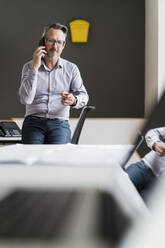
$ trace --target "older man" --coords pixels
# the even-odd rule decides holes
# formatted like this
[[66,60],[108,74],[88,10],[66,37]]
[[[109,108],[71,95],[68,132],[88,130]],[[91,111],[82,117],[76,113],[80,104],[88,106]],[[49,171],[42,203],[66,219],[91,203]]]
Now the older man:
[[35,51],[33,55],[33,59],[25,64],[22,71],[21,84],[18,94],[22,104],[26,104],[26,112],[22,130],[22,142],[25,144],[62,144],[70,142],[71,133],[68,121],[69,119],[70,106],[76,108],[80,108],[86,105],[88,101],[88,95],[83,83],[78,67],[73,63],[61,58],[60,56],[66,44],[67,27],[58,23],[53,24],[45,27],[42,37],[39,43],[39,47]]

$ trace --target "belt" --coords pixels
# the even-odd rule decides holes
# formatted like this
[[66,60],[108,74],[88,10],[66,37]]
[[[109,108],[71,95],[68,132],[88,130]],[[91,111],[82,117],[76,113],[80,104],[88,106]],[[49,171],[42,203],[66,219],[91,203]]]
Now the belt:
[[66,120],[64,119],[65,120],[58,118],[50,118],[42,117],[30,115],[26,117],[33,117],[37,118],[41,120],[55,120],[68,121],[66,118]]
[[42,117],[34,116],[40,119],[41,120],[59,120],[61,119],[55,118],[50,118]]

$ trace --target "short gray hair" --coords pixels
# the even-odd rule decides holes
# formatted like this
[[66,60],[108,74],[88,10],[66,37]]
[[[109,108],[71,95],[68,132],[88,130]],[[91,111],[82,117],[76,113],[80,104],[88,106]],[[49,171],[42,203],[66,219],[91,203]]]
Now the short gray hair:
[[65,39],[67,37],[68,29],[66,26],[59,23],[55,23],[53,24],[49,24],[44,27],[44,32],[43,30],[42,38],[46,36],[46,32],[47,33],[49,29],[52,29],[50,28],[61,30],[65,35]]

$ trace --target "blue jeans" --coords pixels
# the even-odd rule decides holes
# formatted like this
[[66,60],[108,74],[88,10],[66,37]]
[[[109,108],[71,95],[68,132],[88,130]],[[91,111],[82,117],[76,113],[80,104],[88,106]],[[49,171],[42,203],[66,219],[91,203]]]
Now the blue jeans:
[[57,119],[53,120],[44,120],[34,116],[27,116],[24,121],[23,123],[22,132],[22,143],[25,144],[62,144],[69,143],[71,139],[71,132],[68,121],[66,120],[61,120]]
[[137,190],[143,198],[143,199],[147,199],[146,198],[148,194],[155,182],[156,177],[153,173],[151,169],[143,162],[145,161],[141,161],[134,164],[132,164],[125,170],[126,172],[129,176],[131,180],[135,186]]

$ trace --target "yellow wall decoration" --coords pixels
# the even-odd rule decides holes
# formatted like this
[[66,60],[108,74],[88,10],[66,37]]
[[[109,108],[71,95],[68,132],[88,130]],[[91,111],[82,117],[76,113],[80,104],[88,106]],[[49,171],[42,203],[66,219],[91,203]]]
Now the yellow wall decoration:
[[75,20],[69,23],[70,27],[71,33],[72,42],[84,43],[87,42],[88,38],[88,34],[90,23],[84,20],[78,19],[79,20]]

